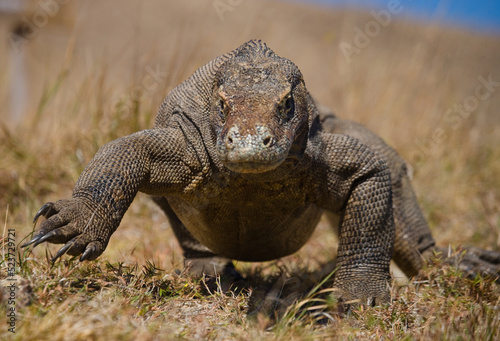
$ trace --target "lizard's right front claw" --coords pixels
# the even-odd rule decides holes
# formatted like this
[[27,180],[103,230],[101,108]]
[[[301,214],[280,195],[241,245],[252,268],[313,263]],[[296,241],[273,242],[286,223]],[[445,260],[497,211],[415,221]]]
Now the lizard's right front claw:
[[44,204],[36,214],[33,220],[33,224],[36,224],[40,216],[45,216],[43,217],[48,218],[53,215],[57,213],[57,211],[54,207],[54,203],[52,202],[46,202],[48,203]]
[[43,233],[39,233],[32,239],[26,243],[20,246],[23,248],[24,248],[34,243],[36,243],[36,245],[35,246],[39,244],[40,243],[40,239],[45,235]]
[[73,245],[70,241],[63,246],[51,260],[52,263],[54,263],[57,259],[61,257],[68,252],[68,251]]
[[[34,242],[33,247],[35,247],[40,244],[46,241],[50,238],[56,234],[57,230],[53,230],[45,234],[39,233],[30,243],[36,238],[37,238]],[[30,244],[24,244],[27,246]]]
[[[47,202],[42,206],[36,214],[33,220],[33,224],[35,225],[40,217],[43,216],[47,219],[58,213],[54,206],[54,202]],[[52,231],[47,233],[46,231],[41,230],[38,234],[34,236],[31,240],[20,246],[23,248],[28,246],[34,244],[33,247],[35,247],[41,243],[45,241],[53,235]]]

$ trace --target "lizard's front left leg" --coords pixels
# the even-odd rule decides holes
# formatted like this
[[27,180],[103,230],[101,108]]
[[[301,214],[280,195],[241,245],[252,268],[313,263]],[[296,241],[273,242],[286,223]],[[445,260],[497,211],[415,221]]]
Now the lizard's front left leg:
[[338,269],[334,276],[334,285],[340,289],[342,301],[372,305],[387,302],[390,298],[390,276],[389,267],[392,254],[395,232],[393,215],[390,172],[383,160],[356,139],[344,135],[324,134],[319,155],[319,164],[315,166],[319,188],[324,188],[320,202],[322,207],[333,212],[340,212],[339,241],[337,260]]

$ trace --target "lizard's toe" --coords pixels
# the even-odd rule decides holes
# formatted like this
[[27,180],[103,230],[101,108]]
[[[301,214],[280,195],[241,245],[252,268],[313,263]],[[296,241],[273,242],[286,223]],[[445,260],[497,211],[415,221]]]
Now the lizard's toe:
[[86,260],[94,260],[100,256],[103,252],[104,248],[101,242],[95,241],[90,243],[86,246],[84,251],[79,260],[82,262]]
[[474,247],[468,247],[458,250],[451,254],[449,253],[448,249],[440,247],[436,247],[431,251],[433,252],[423,256],[429,258],[432,256],[442,259],[444,263],[457,267],[467,276],[473,278],[479,275],[484,276],[488,276],[496,278],[496,282],[500,282],[500,253],[495,251],[489,251]]
[[485,250],[475,247],[467,247],[466,249],[468,254],[473,254],[477,256],[480,261],[486,262],[490,264],[500,266],[500,252],[494,251]]
[[44,204],[36,214],[33,220],[33,224],[37,224],[36,223],[40,216],[44,216],[45,218],[49,218],[53,215],[57,213],[57,211],[54,206],[54,203],[52,202],[46,202],[48,203]]
[[44,233],[40,233],[36,235],[31,239],[31,240],[20,246],[23,248],[28,246],[32,244],[36,244],[35,246],[39,244],[38,242],[44,235]]
[[43,205],[41,209],[36,214],[33,221],[35,225],[40,217],[42,216],[47,219],[41,223],[37,234],[28,242],[22,245],[23,248],[33,244],[34,247],[44,242],[61,243],[66,242],[79,233],[73,224],[69,225],[72,218],[71,212],[69,215],[66,208],[72,208],[68,200],[61,200],[55,203],[49,202]]
[[83,253],[86,248],[91,242],[90,238],[87,234],[82,234],[75,237],[66,243],[57,253],[52,259],[52,263],[55,261],[66,253],[72,256],[77,256]]
[[[49,202],[42,206],[35,216],[33,222],[36,226],[38,219],[42,216],[47,219],[42,223],[40,228],[37,234],[29,241],[20,247],[26,247],[33,244],[33,247],[35,247],[41,243],[47,241],[51,242],[54,238],[56,239],[61,234],[55,233],[56,229],[63,227],[70,221],[60,215],[55,203]],[[65,241],[63,240],[58,242],[60,243]]]
[[66,225],[62,227],[52,230],[45,234],[34,243],[33,247],[35,247],[39,244],[43,242],[48,242],[58,244],[64,243],[69,240],[70,240],[79,234],[79,233],[74,227],[69,225]]
[[187,273],[191,276],[198,277],[202,277],[203,275],[214,276],[218,275],[227,277],[235,281],[242,280],[243,278],[240,274],[235,268],[231,260],[227,258],[216,256],[211,257],[189,258],[185,258],[185,266]]
[[339,300],[339,311],[342,312],[342,311],[346,312],[352,309],[353,307],[364,306],[370,307],[379,306],[390,302],[391,298],[390,291],[390,286],[387,279],[382,278],[380,279],[367,279],[363,281],[357,281],[353,280],[336,284],[335,286],[338,290]]
[[458,267],[465,273],[470,277],[476,277],[477,275],[495,277],[497,282],[500,282],[500,253],[492,251],[482,250],[478,248],[467,248],[465,252],[458,261]]

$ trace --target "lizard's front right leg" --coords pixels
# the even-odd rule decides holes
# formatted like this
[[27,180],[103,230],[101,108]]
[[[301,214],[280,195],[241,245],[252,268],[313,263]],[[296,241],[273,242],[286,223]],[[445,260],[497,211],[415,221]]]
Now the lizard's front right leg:
[[[38,232],[33,239],[22,246],[25,247],[32,244],[34,248],[41,243],[46,242],[58,244],[65,243],[52,260],[52,262],[66,253],[75,256],[81,254],[80,261],[87,260],[92,260],[98,257],[105,249],[112,231],[106,227],[105,220],[96,215],[96,211],[91,210],[82,198],[73,198],[54,202],[48,202],[39,210],[34,219],[34,225],[41,215],[48,219],[42,223]],[[90,226],[95,228],[89,229]],[[96,225],[99,226],[96,230]]]
[[110,142],[101,148],[79,177],[71,198],[45,204],[34,217],[34,224],[41,216],[48,218],[41,225],[33,239],[22,246],[35,245],[45,242],[65,244],[57,253],[53,261],[67,253],[74,256],[81,255],[80,260],[92,260],[97,258],[105,249],[112,234],[117,228],[122,218],[139,190],[152,194],[178,191],[183,184],[178,179],[178,172],[184,172],[184,180],[189,181],[189,171],[183,168],[182,160],[184,151],[182,141],[178,141],[182,136],[171,130],[165,129],[155,129],[142,131]]

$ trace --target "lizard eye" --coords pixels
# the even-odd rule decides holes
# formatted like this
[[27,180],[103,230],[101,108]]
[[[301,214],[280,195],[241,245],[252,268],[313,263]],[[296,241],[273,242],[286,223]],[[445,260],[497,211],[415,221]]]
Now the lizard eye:
[[218,104],[219,108],[219,112],[223,120],[227,116],[228,108],[228,107],[224,100],[220,99]]
[[290,97],[288,97],[285,101],[284,105],[285,111],[289,112],[292,108],[293,104],[292,98]]
[[281,106],[282,112],[285,117],[291,114],[293,114],[294,103],[293,99],[291,95],[288,95],[282,102]]

